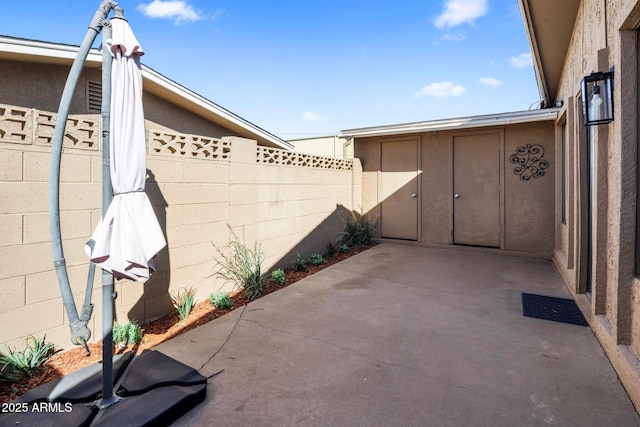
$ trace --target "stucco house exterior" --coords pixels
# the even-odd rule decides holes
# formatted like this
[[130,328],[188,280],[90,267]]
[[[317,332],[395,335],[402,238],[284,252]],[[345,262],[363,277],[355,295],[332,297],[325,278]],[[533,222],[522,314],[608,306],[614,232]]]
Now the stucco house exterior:
[[[552,259],[616,370],[636,408],[640,408],[640,207],[638,187],[640,174],[638,149],[640,58],[640,2],[619,0],[518,0],[530,44],[542,102],[541,110],[455,119],[344,130],[343,137],[354,140],[355,156],[363,165],[362,199],[364,211],[379,219],[378,236],[432,245],[464,245]],[[613,122],[585,127],[582,94],[582,80],[593,73],[613,71]]]
[[[570,0],[559,2],[536,0],[519,0],[532,51],[540,91],[545,105],[561,105],[555,127],[556,154],[555,165],[555,239],[553,259],[565,282],[586,315],[590,325],[606,352],[636,407],[640,409],[640,257],[638,185],[638,155],[639,55],[640,2],[620,0]],[[614,119],[611,123],[587,127],[583,126],[582,80],[593,73],[613,71],[613,97]]]
[[355,157],[361,161],[363,172],[362,202],[364,211],[377,220],[379,237],[400,239],[434,246],[465,245],[551,258],[554,244],[554,169],[550,166],[555,153],[554,126],[558,110],[546,109],[346,130],[342,137],[355,140]]
[[[117,315],[142,321],[161,314],[170,290],[196,285],[206,293],[219,287],[209,275],[213,257],[209,235],[227,236],[226,223],[263,242],[270,267],[289,260],[298,252],[317,247],[339,228],[339,209],[362,211],[377,219],[379,237],[438,246],[454,245],[552,259],[612,363],[636,408],[640,408],[640,220],[638,149],[640,58],[640,0],[518,0],[532,51],[543,108],[538,110],[344,130],[341,136],[355,148],[353,161],[292,153],[291,145],[145,67],[145,109],[149,132],[150,196],[164,223],[170,249],[160,256],[158,273],[141,289],[118,284]],[[12,343],[29,333],[44,331],[54,341],[63,343],[68,334],[49,256],[45,193],[48,126],[62,91],[65,69],[74,57],[74,47],[0,36],[0,230],[0,341]],[[74,163],[74,172],[62,176],[70,201],[65,209],[68,243],[82,245],[100,216],[98,142],[89,123],[98,121],[92,82],[99,82],[99,56],[93,52],[71,110],[75,126],[65,152]],[[610,124],[584,127],[581,82],[586,75],[614,71],[613,100],[615,118]],[[87,271],[84,254],[71,253],[72,278]],[[43,317],[32,319],[36,309]]]
[[[144,98],[145,118],[153,128],[166,128],[176,132],[216,137],[235,136],[256,140],[259,145],[291,150],[293,145],[285,141],[175,82],[143,64]],[[58,107],[70,66],[77,52],[76,46],[10,37],[0,35],[0,77],[3,87],[0,103],[56,112]],[[94,49],[90,51],[70,109],[70,114],[100,114],[102,53]]]
[[351,141],[347,141],[338,135],[330,135],[328,136],[321,136],[292,139],[286,140],[294,146],[293,150],[298,152],[334,158],[340,158],[349,159],[354,157],[354,148]]

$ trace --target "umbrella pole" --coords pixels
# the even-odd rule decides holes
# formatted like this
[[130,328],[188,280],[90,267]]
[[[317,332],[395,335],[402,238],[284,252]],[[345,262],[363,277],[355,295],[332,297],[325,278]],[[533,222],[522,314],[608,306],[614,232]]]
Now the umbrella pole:
[[[62,94],[52,142],[49,182],[49,205],[50,227],[54,264],[65,309],[70,323],[71,339],[74,344],[82,344],[89,354],[87,342],[92,334],[87,325],[90,315],[83,307],[83,315],[79,316],[72,293],[63,252],[60,222],[59,193],[61,156],[66,124],[73,95],[89,51],[98,34],[104,29],[106,39],[111,37],[111,29],[106,21],[110,11],[118,9],[117,3],[111,0],[103,0],[97,9],[73,63]],[[118,401],[113,395],[113,360],[112,340],[114,283],[112,273],[103,271],[102,277],[103,289],[103,320],[102,324],[103,334],[103,396],[102,401],[105,408]],[[111,202],[112,196],[110,173],[109,146],[111,67],[112,58],[107,49],[103,49],[103,89],[102,109],[103,131],[102,206],[103,216]]]
[[[120,397],[113,395],[113,342],[112,331],[114,318],[113,313],[113,302],[115,298],[114,287],[114,278],[111,272],[102,269],[102,335],[102,383],[103,389],[102,398],[99,403],[99,408],[105,408],[117,402]],[[111,101],[111,74],[113,57],[103,42],[102,57],[102,144],[103,151],[102,158],[102,215],[104,216],[113,198],[113,194],[110,171],[110,123]],[[108,25],[103,28],[103,40],[111,39],[112,27]],[[116,7],[116,17],[121,10]]]

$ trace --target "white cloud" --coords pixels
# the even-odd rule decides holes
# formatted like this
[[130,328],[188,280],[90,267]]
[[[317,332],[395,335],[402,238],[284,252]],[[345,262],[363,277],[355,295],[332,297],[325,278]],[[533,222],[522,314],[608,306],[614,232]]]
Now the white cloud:
[[442,14],[437,17],[434,22],[435,26],[440,29],[455,27],[466,23],[469,24],[473,24],[477,18],[484,16],[487,12],[488,8],[487,4],[487,0],[448,0],[445,4],[445,9]]
[[483,85],[494,86],[494,87],[503,86],[504,84],[501,80],[494,78],[480,78],[479,80]]
[[325,118],[322,116],[316,113],[310,112],[305,112],[302,117],[303,117],[303,119],[310,121],[323,121]]
[[212,20],[216,20],[215,19],[220,16],[224,13],[224,10],[220,9],[210,16],[211,21]]
[[414,94],[414,97],[419,98],[426,96],[431,96],[436,98],[445,99],[445,98],[461,96],[466,90],[463,86],[455,85],[451,82],[447,81],[438,82],[422,87],[419,91]]
[[522,53],[517,56],[512,56],[510,59],[510,65],[515,68],[525,68],[531,66],[532,66],[532,57],[531,53]]
[[152,18],[171,19],[178,25],[188,22],[193,22],[203,19],[201,11],[196,9],[192,6],[181,0],[154,0],[147,4],[140,4],[137,9],[147,16]]
[[460,32],[454,33],[450,33],[444,34],[441,38],[442,40],[456,42],[461,42],[466,39],[466,33],[461,31]]

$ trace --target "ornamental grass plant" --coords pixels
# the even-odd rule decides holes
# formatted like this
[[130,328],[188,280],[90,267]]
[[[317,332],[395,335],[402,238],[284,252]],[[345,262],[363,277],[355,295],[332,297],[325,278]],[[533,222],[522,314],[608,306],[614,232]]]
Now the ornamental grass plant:
[[26,338],[27,345],[24,351],[18,351],[15,349],[7,348],[0,356],[0,380],[13,381],[22,377],[31,378],[37,371],[40,367],[44,365],[47,361],[55,352],[54,345],[46,342],[46,337],[39,339],[31,335]]
[[236,289],[241,289],[244,296],[252,300],[260,296],[263,289],[263,281],[261,273],[261,267],[265,257],[259,242],[255,241],[252,248],[243,240],[239,239],[237,235],[231,230],[232,238],[228,246],[221,248],[213,244],[219,256],[217,262],[217,268],[216,273],[228,282],[232,283]]
[[358,214],[353,210],[348,217],[344,217],[342,218],[344,225],[343,230],[340,234],[341,238],[341,244],[350,247],[354,247],[365,246],[371,244],[373,240],[376,227],[376,220],[371,220],[368,215],[362,215]]

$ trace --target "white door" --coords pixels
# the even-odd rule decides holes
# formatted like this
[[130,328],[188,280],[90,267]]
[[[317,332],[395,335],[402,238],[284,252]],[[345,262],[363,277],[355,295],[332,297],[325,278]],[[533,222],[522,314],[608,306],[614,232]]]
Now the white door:
[[381,237],[412,240],[418,240],[418,138],[381,142]]
[[454,137],[453,150],[454,192],[453,196],[454,234],[454,244],[494,247],[500,247],[500,133]]

